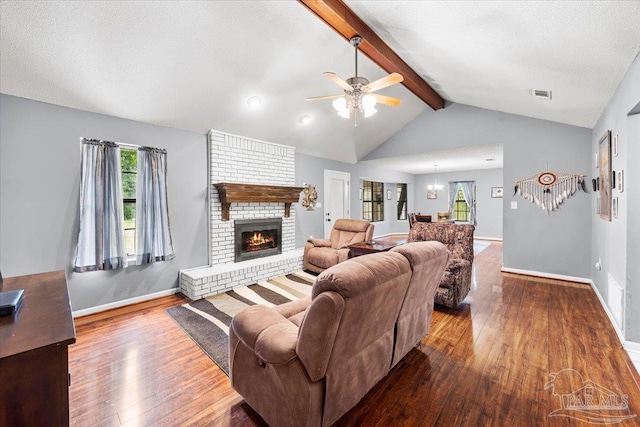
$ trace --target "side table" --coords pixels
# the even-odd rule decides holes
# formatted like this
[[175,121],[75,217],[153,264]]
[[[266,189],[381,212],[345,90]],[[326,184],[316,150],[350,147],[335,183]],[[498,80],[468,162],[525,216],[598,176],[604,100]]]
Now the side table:
[[402,244],[402,242],[396,242],[388,240],[374,240],[354,244],[349,246],[350,251],[349,254],[349,258],[351,258],[359,256],[373,253],[384,252]]

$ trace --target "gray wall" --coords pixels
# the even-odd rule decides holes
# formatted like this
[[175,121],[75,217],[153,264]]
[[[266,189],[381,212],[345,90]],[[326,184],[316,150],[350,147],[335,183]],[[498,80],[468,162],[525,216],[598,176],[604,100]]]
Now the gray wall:
[[[593,245],[591,256],[591,276],[600,293],[607,300],[607,273],[611,275],[621,286],[626,287],[626,306],[625,339],[640,343],[640,272],[638,271],[640,227],[638,222],[640,190],[637,185],[640,180],[640,129],[637,116],[630,115],[640,101],[640,56],[635,59],[594,128],[591,136],[590,157],[596,152],[599,140],[606,130],[611,130],[614,135],[618,134],[619,148],[619,156],[612,158],[612,171],[624,170],[626,187],[623,194],[614,189],[612,195],[619,198],[619,217],[610,222],[600,219],[595,213],[595,194],[592,198],[592,223]],[[594,263],[601,258],[602,271],[595,270]],[[598,172],[593,165],[591,171],[594,175]]]
[[[591,175],[591,131],[587,129],[459,104],[448,104],[445,108],[437,111],[427,110],[366,157],[365,160],[471,146],[502,143],[504,148],[503,182],[505,191],[503,203],[503,262],[505,267],[517,269],[585,278],[589,277],[590,252],[591,202],[589,195],[579,193],[565,201],[560,210],[547,215],[536,206],[520,197],[511,198],[513,181],[533,175],[545,170],[547,160],[551,170]],[[518,210],[510,210],[510,200],[518,201]]]
[[[436,199],[427,199],[427,186],[434,183],[434,174],[417,175],[415,183],[415,210],[424,214],[431,215],[435,219],[437,211],[448,211],[448,181],[476,181],[476,229],[474,234],[476,238],[480,237],[502,239],[503,209],[503,198],[491,198],[491,187],[502,187],[502,169],[478,170],[454,172],[437,174],[437,182],[444,185],[443,191],[438,191]],[[507,187],[505,196],[512,194]]]
[[[182,269],[207,264],[206,187],[206,135],[115,118],[0,94],[0,268],[5,277],[57,270],[66,270],[73,311],[149,294],[177,287],[178,271]],[[80,161],[80,136],[164,148],[168,150],[168,190],[171,226],[176,256],[174,260],[109,272],[73,273],[72,267],[78,232]]]
[[298,204],[294,204],[296,211],[296,247],[302,247],[309,236],[324,237],[324,169],[350,173],[351,185],[350,184],[351,218],[362,218],[362,203],[359,199],[358,191],[362,186],[362,179],[385,182],[385,190],[391,188],[393,192],[393,198],[390,204],[385,198],[385,221],[374,223],[375,227],[374,236],[390,233],[408,233],[408,222],[404,220],[400,221],[396,220],[396,210],[395,193],[396,183],[408,183],[408,207],[410,212],[413,208],[413,191],[414,175],[388,170],[375,166],[364,164],[351,164],[325,159],[304,154],[296,153],[296,185],[300,186],[304,184],[315,185],[318,192],[318,202],[322,203],[322,207],[309,212]]

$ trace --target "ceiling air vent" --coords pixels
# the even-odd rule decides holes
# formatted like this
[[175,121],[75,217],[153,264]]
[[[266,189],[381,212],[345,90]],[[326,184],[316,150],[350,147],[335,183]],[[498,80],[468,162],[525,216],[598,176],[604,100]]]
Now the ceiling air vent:
[[530,91],[531,95],[535,97],[536,98],[550,100],[552,99],[552,92],[550,91],[543,90],[531,89]]

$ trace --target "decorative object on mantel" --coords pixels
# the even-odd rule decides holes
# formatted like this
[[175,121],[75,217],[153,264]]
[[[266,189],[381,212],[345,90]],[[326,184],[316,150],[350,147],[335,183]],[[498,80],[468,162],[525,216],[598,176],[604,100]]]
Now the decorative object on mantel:
[[317,191],[315,186],[309,185],[305,185],[303,192],[303,196],[301,204],[304,207],[309,211],[313,211],[316,203],[317,197]]
[[585,175],[577,174],[571,174],[546,170],[531,177],[515,181],[514,196],[518,194],[522,195],[525,199],[537,204],[547,214],[551,211],[557,209],[564,200],[574,194],[579,190],[586,192],[585,181]]
[[288,218],[290,214],[291,203],[299,202],[300,192],[304,190],[304,187],[299,187],[234,183],[217,183],[213,184],[218,192],[220,201],[222,204],[222,221],[229,221],[229,209],[231,203],[246,202],[261,203],[285,203],[285,212],[284,217]]

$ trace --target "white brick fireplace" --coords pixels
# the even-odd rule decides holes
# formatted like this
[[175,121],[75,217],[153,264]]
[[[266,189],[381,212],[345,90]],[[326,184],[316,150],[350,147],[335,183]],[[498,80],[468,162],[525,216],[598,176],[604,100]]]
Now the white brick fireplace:
[[[289,218],[285,217],[285,203],[259,203],[255,202],[231,203],[229,210],[229,220],[225,221],[222,217],[222,205],[215,183],[236,183],[287,186],[295,186],[295,148],[211,130],[208,135],[209,203],[209,266],[180,271],[181,292],[192,299],[198,299],[202,297],[226,291],[235,287],[246,285],[302,269],[302,250],[295,250],[295,209],[291,209]],[[234,230],[235,220],[278,218],[282,217],[282,254],[234,263]]]

